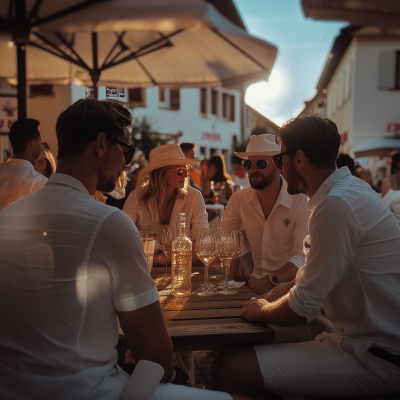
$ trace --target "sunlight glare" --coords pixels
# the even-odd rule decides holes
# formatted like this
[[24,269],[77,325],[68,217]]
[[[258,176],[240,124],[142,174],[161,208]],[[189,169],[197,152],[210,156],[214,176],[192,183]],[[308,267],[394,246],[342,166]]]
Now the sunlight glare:
[[268,82],[264,81],[255,83],[249,86],[246,92],[246,102],[249,100],[254,100],[263,102],[268,101],[274,98],[281,92],[282,86],[282,78],[280,72],[277,70],[273,70],[271,74]]

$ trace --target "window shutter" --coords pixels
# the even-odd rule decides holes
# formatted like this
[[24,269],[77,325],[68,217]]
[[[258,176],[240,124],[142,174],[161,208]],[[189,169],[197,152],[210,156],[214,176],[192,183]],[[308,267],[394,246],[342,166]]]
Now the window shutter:
[[230,119],[231,121],[235,121],[235,97],[236,96],[232,95],[230,97]]
[[180,108],[180,90],[178,89],[170,89],[170,109],[175,110],[179,110]]
[[394,89],[396,86],[396,51],[384,51],[379,53],[378,79],[378,89]]
[[129,101],[135,103],[143,103],[142,93],[142,89],[140,88],[134,88],[132,89],[128,89],[128,91]]
[[207,89],[203,88],[201,89],[200,90],[200,112],[203,114],[207,114]]

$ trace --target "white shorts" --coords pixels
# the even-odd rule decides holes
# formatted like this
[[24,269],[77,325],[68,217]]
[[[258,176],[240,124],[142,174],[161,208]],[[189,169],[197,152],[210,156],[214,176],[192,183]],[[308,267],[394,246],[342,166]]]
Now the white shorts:
[[152,400],[218,400],[232,400],[232,397],[227,393],[214,391],[188,387],[180,385],[168,384],[159,384],[156,389],[156,390],[151,399]]
[[313,340],[322,330],[314,320],[312,323],[304,326],[292,328],[269,326],[274,330],[277,344],[257,345],[255,348],[266,389],[277,394],[317,397],[347,397],[388,395],[400,393],[400,368],[368,353],[366,359],[362,364],[353,354],[342,349],[337,341],[329,339],[321,341],[323,342]]

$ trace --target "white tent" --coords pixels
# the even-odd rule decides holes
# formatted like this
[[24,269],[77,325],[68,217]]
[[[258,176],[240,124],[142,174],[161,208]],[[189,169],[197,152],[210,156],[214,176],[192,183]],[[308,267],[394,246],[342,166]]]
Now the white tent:
[[[246,81],[268,79],[277,53],[276,47],[252,36],[226,18],[212,5],[204,0],[57,0],[12,0],[8,2],[0,2],[0,31],[4,32],[0,39],[0,53],[5,55],[0,63],[0,76],[8,78],[10,82],[15,83],[20,80],[23,72],[16,63],[15,48],[18,54],[25,52],[21,49],[27,45],[26,79],[28,84],[55,83],[66,83],[72,80],[78,85],[125,87],[145,87],[156,85],[167,87],[194,87],[227,86]],[[3,22],[9,20],[15,25],[18,21],[18,13],[9,12],[9,4],[26,2],[24,15],[26,24],[24,32],[16,34],[10,24],[6,26]],[[16,46],[9,47],[14,40]]]
[[361,158],[359,157],[379,156],[389,156],[393,150],[400,150],[400,138],[386,137],[382,137],[380,138],[374,138],[367,140],[353,149],[355,157]]

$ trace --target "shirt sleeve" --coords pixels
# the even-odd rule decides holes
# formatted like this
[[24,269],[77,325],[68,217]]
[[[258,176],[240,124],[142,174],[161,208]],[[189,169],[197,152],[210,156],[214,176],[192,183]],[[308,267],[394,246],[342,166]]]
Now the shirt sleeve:
[[138,205],[137,196],[134,190],[129,195],[124,205],[123,210],[131,219],[135,225],[137,222],[137,215]]
[[202,229],[208,229],[209,227],[208,218],[208,214],[207,214],[204,200],[200,192],[196,191],[195,194],[195,198],[193,204],[193,210],[191,224],[191,234],[192,240],[195,240],[198,231]]
[[98,233],[93,246],[90,258],[90,262],[94,262],[105,267],[109,278],[109,283],[112,299],[114,306],[117,311],[129,311],[139,309],[155,302],[159,300],[158,292],[154,282],[149,273],[146,262],[142,244],[137,228],[126,214],[120,211],[116,211],[108,217],[103,223]]
[[234,230],[240,227],[241,222],[241,215],[237,205],[238,201],[238,196],[239,192],[236,193],[238,194],[234,194],[227,203],[221,223],[221,228]]
[[295,214],[296,216],[295,224],[293,232],[293,240],[294,244],[293,249],[291,252],[291,257],[288,261],[295,265],[297,268],[301,268],[305,262],[305,255],[303,249],[303,243],[304,239],[308,234],[308,224],[310,215],[310,211],[307,206],[305,196],[301,196],[297,209]]
[[289,299],[289,305],[296,314],[306,317],[308,322],[322,315],[318,306],[323,303],[327,295],[343,278],[350,266],[358,245],[362,238],[363,234],[348,204],[338,197],[326,197],[317,207],[311,216],[309,225],[310,247],[304,267],[300,268],[296,276],[296,285],[290,290]]

